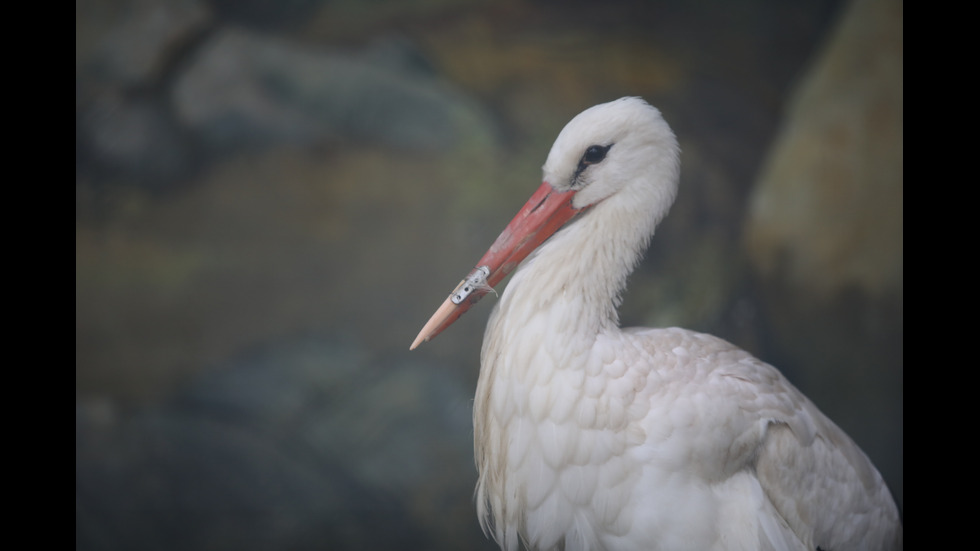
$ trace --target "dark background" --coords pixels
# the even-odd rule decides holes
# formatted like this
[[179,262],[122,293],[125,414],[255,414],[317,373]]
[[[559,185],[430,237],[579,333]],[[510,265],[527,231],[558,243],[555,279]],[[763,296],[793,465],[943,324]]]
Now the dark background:
[[479,347],[492,296],[431,343],[407,352],[419,328],[540,182],[540,166],[561,126],[584,108],[626,95],[640,95],[661,109],[683,146],[680,197],[631,281],[621,314],[624,325],[677,325],[721,335],[777,366],[858,442],[881,470],[901,507],[903,500],[903,303],[902,2],[667,1],[663,2],[251,0],[81,0],[76,3],[76,549],[492,549],[475,520],[470,408],[479,366]]

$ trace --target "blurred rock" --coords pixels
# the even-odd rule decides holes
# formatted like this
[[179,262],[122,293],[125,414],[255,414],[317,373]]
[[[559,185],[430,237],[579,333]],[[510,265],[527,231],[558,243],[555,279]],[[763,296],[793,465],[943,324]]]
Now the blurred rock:
[[162,80],[168,67],[178,55],[180,50],[199,36],[210,23],[210,13],[206,4],[195,0],[137,0],[123,6],[113,27],[99,40],[91,59],[86,60],[81,69],[89,75],[122,87],[145,86]]
[[76,23],[76,168],[89,173],[96,171],[113,176],[129,176],[144,184],[157,185],[186,174],[192,166],[193,153],[185,135],[176,124],[169,107],[167,84],[187,49],[203,36],[212,22],[207,6],[193,0],[170,2],[154,0],[115,3],[115,9],[99,15],[98,10],[80,8]]
[[[119,3],[110,17],[84,16],[77,20],[76,85],[76,166],[83,174],[95,173],[155,187],[190,175],[190,171],[220,155],[248,148],[285,144],[302,146],[361,143],[394,147],[415,152],[445,150],[474,138],[482,144],[494,139],[491,120],[480,106],[447,84],[410,40],[383,36],[359,51],[329,50],[227,24],[230,19],[217,20],[207,5],[190,0],[173,3],[141,0]],[[313,9],[317,3],[298,2],[286,11]],[[278,9],[275,4],[259,2],[241,9]],[[217,15],[226,17],[231,7],[225,6]]]
[[170,411],[152,411],[118,423],[111,435],[102,435],[103,447],[92,446],[93,436],[84,426],[86,413],[76,411],[76,549],[228,549],[251,550],[280,549],[377,549],[422,544],[400,502],[365,487],[339,467],[322,461],[316,462],[277,448],[261,436],[239,427]]
[[485,545],[469,500],[474,479],[469,422],[469,392],[429,367],[372,369],[365,355],[349,347],[310,341],[280,345],[201,377],[167,404],[128,414],[102,401],[83,401],[76,406],[76,549],[393,549],[452,549]]
[[[403,149],[429,151],[448,149],[473,132],[484,134],[492,126],[488,117],[475,105],[418,65],[390,61],[420,58],[407,42],[385,42],[387,53],[382,57],[371,51],[358,54],[331,52],[231,28],[221,31],[203,46],[175,87],[174,104],[181,123],[198,135],[209,148],[220,151],[248,145],[267,145],[278,142],[305,143],[336,140],[378,143]],[[392,56],[391,48],[408,49]]]
[[746,242],[754,264],[763,277],[777,277],[822,296],[834,296],[851,287],[876,298],[900,298],[902,291],[903,235],[903,78],[902,3],[893,0],[855,1],[825,51],[800,87],[752,199]]

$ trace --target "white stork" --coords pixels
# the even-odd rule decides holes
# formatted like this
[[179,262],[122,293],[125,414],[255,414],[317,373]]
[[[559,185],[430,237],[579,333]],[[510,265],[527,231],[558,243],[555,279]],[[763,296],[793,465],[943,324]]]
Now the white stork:
[[463,282],[453,291],[412,344],[413,349],[443,330],[520,263],[491,315],[485,334],[474,407],[475,453],[479,476],[475,497],[482,526],[503,549],[577,550],[862,550],[901,549],[903,538],[898,509],[880,474],[856,444],[774,368],[722,339],[682,329],[619,328],[617,310],[627,279],[674,199],[679,180],[679,149],[674,135],[658,110],[638,98],[629,97],[592,107],[577,116],[560,132],[543,168],[544,182]]

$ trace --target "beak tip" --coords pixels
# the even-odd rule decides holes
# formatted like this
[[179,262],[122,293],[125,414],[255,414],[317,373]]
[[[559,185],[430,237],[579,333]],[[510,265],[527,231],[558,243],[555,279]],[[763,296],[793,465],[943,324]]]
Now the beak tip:
[[427,342],[444,328],[439,328],[452,314],[457,309],[457,305],[451,301],[451,297],[447,297],[443,304],[439,308],[432,316],[422,329],[410,347],[410,351],[415,349],[424,342]]

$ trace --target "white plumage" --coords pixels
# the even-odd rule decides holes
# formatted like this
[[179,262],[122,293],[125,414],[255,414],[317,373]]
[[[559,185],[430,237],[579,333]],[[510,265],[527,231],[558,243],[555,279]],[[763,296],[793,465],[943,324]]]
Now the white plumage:
[[488,269],[456,287],[461,299],[444,303],[417,338],[412,348],[443,330],[526,256],[497,303],[485,333],[474,411],[475,448],[479,479],[476,496],[481,523],[503,549],[626,550],[686,549],[705,550],[847,550],[901,549],[903,536],[897,508],[881,476],[854,442],[772,367],[719,338],[682,329],[619,329],[616,310],[627,279],[676,195],[679,174],[678,147],[674,135],[657,110],[638,98],[624,98],[583,111],[561,131],[544,166],[544,183],[478,265]]

